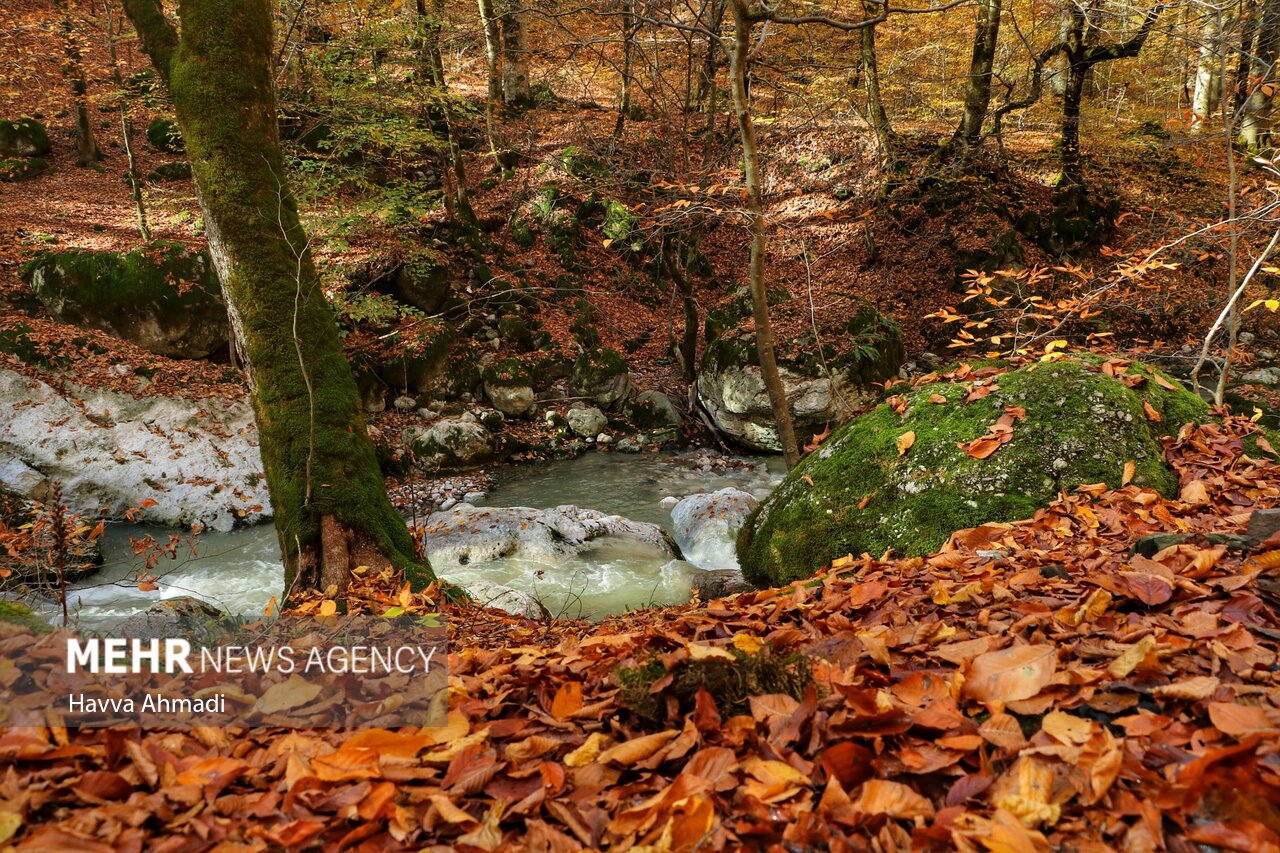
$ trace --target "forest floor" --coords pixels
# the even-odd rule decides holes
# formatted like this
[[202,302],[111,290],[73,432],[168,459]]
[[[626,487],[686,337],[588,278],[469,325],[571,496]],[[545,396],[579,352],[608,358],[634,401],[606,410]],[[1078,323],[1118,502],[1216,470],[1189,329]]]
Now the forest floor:
[[[450,711],[446,728],[390,731],[195,729],[184,731],[13,729],[0,733],[0,844],[17,841],[17,851],[234,851],[317,848],[371,851],[419,849],[500,850],[949,849],[1002,851],[1280,849],[1280,698],[1275,535],[1248,559],[1205,536],[1241,533],[1252,509],[1280,507],[1280,466],[1245,456],[1240,438],[1257,430],[1246,420],[1185,430],[1166,450],[1182,486],[1173,500],[1135,487],[1083,486],[1026,521],[959,531],[937,555],[889,562],[850,556],[793,586],[611,618],[598,623],[534,622],[479,609],[443,605],[450,618]],[[405,602],[395,581],[355,587],[350,606],[376,613]],[[1139,538],[1152,533],[1193,534],[1145,555],[1133,551]],[[756,681],[804,689],[802,693],[752,695]],[[411,611],[439,608],[429,592],[409,600]]]
[[[804,584],[590,622],[535,622],[416,595],[412,607],[449,613],[451,711],[443,731],[121,730],[9,729],[0,734],[0,850],[246,851],[284,848],[550,850],[637,846],[664,852],[778,845],[776,849],[1194,850],[1196,843],[1241,850],[1280,850],[1280,628],[1276,550],[1247,558],[1203,538],[1210,533],[1240,534],[1252,509],[1280,508],[1280,465],[1246,456],[1240,439],[1257,428],[1236,418],[1186,432],[1165,450],[1183,488],[1174,499],[1143,490],[1082,487],[1026,521],[959,532],[940,554],[907,560],[841,559]],[[772,276],[789,289],[775,316],[781,341],[800,341],[818,317],[839,318],[865,298],[902,323],[910,354],[945,349],[948,334],[924,317],[957,300],[956,249],[982,248],[998,225],[962,211],[926,216],[924,198],[903,197],[891,215],[866,182],[877,170],[864,130],[835,124],[762,134],[771,169]],[[148,369],[148,394],[242,397],[243,383],[224,363],[168,360],[103,334],[65,326],[18,307],[27,292],[16,271],[34,252],[51,247],[123,250],[138,244],[115,113],[102,114],[103,170],[76,169],[54,17],[38,0],[15,0],[0,11],[2,117],[43,113],[53,132],[52,170],[30,181],[0,186],[0,329],[26,324],[39,340],[74,354],[78,381],[124,387],[113,365]],[[1075,261],[1106,266],[1222,216],[1225,166],[1210,144],[1139,133],[1137,118],[1120,127],[1085,124],[1091,176],[1115,189],[1121,214],[1106,249]],[[1192,343],[1222,285],[1222,255],[1215,237],[1181,247],[1155,287],[1127,294],[1114,308],[1115,347],[1126,352],[1173,351]],[[641,385],[686,396],[667,347],[668,295],[636,284],[614,250],[590,243],[578,262],[606,346],[653,334],[628,357]],[[609,135],[613,113],[558,101],[511,121],[508,131],[547,156]],[[1010,191],[1024,207],[1044,209],[1054,166],[1042,115],[1007,141]],[[731,300],[745,269],[745,230],[731,218],[709,231],[703,249],[715,269],[698,294],[704,310]],[[149,185],[146,196],[155,237],[199,245],[198,212],[189,182]],[[512,179],[486,187],[484,160],[470,162],[475,203],[482,220],[506,222],[547,161],[531,158]],[[734,692],[737,670],[766,667],[809,686],[800,699]],[[631,121],[620,146],[634,165],[662,163],[661,119]],[[524,252],[498,227],[493,240],[534,270],[556,275],[560,264],[542,242]],[[357,264],[379,247],[375,242],[317,249],[320,263]],[[1131,554],[1136,539],[1152,532],[1197,534],[1149,556]],[[358,587],[353,603],[379,613],[400,590],[393,584]],[[539,315],[548,331],[567,341],[573,313],[554,304]],[[105,47],[88,52],[91,86],[107,85]],[[174,157],[138,146],[143,174]],[[818,170],[788,169],[817,152],[832,163]],[[910,137],[927,141],[948,129],[920,122]],[[665,202],[630,198],[643,217]],[[1275,335],[1269,321],[1254,320],[1259,338]],[[1030,247],[1025,263],[1052,263]]]

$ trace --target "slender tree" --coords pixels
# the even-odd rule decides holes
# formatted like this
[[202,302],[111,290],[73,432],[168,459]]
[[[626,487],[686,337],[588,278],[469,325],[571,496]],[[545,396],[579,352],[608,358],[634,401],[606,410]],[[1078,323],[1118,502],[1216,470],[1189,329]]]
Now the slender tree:
[[80,37],[76,32],[68,0],[55,0],[57,7],[62,14],[61,28],[65,58],[63,73],[71,85],[76,117],[77,165],[81,167],[93,166],[104,157],[96,142],[89,110],[87,81],[83,70]]
[[478,226],[470,201],[464,161],[457,139],[454,110],[445,74],[440,44],[440,36],[444,18],[443,0],[416,0],[416,16],[415,37],[418,49],[419,67],[425,80],[437,95],[445,132],[446,157],[451,178],[446,180],[447,191],[446,198],[449,210],[456,221],[473,228]]
[[111,0],[104,0],[104,8],[106,19],[106,38],[112,69],[112,78],[117,87],[118,109],[122,133],[122,140],[127,162],[125,178],[129,186],[134,204],[136,220],[142,240],[151,241],[151,235],[143,193],[143,182],[138,170],[134,149],[132,129],[127,109],[127,94],[118,56],[117,43],[118,36],[116,30]]
[[405,524],[391,505],[366,427],[353,374],[344,354],[332,310],[324,296],[294,198],[286,183],[278,137],[272,68],[270,0],[181,0],[178,28],[165,16],[160,0],[125,0],[125,7],[157,72],[167,83],[188,153],[213,261],[221,279],[255,411],[264,466],[286,569],[287,587],[345,588],[353,566],[393,563],[421,583],[433,578],[429,566],[419,558]]
[[1002,0],[980,0],[961,121],[951,141],[961,159],[979,145],[991,98],[991,88],[1002,13]]
[[1072,2],[1068,10],[1070,24],[1066,29],[1066,39],[1054,47],[1065,57],[1063,97],[1061,119],[1061,145],[1060,158],[1063,185],[1082,185],[1079,130],[1085,81],[1090,70],[1100,63],[1138,56],[1165,6],[1159,4],[1147,12],[1138,30],[1128,40],[1106,44],[1093,44],[1092,39],[1095,34],[1086,9]]
[[[876,46],[876,25],[870,25],[860,29],[860,73],[867,100],[868,119],[876,136],[882,157],[892,157],[892,132],[882,93]],[[872,18],[880,12],[886,3],[875,0],[863,0],[863,9],[867,18]]]

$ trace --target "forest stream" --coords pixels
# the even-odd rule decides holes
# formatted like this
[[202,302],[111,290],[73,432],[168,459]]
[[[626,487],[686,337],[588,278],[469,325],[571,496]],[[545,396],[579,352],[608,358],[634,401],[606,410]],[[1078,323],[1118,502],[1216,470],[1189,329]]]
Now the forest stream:
[[[101,571],[72,588],[68,603],[72,619],[88,630],[107,630],[161,600],[190,595],[245,619],[262,613],[283,590],[281,559],[273,525],[264,524],[225,533],[206,532],[196,537],[182,531],[128,524],[109,524],[102,543],[105,562]],[[550,508],[571,504],[658,525],[673,533],[670,507],[663,508],[663,499],[733,487],[763,499],[782,478],[781,462],[775,457],[736,458],[710,472],[698,468],[694,455],[590,453],[573,459],[509,466],[498,471],[497,486],[477,506]],[[703,542],[685,550],[686,560],[667,560],[617,542],[555,562],[504,557],[448,570],[446,579],[463,584],[480,580],[505,585],[536,596],[553,616],[597,618],[639,607],[680,603],[689,600],[691,580],[699,569],[733,569],[731,542]],[[174,559],[165,558],[152,570],[157,590],[140,589],[138,577],[144,558],[134,553],[132,540],[147,534],[164,543],[171,533],[184,537]],[[51,619],[59,615],[51,602],[44,609]]]

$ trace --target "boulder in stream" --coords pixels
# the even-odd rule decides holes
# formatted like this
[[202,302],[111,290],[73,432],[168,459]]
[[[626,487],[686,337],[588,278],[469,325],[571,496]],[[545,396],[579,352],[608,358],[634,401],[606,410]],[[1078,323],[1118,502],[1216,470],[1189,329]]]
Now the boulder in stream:
[[131,616],[116,629],[116,634],[128,638],[141,640],[175,638],[187,639],[195,645],[209,645],[215,643],[226,634],[233,624],[229,617],[210,604],[195,598],[183,596],[157,602],[146,610]]
[[[877,398],[876,384],[896,375],[905,358],[900,329],[894,322],[866,306],[845,325],[844,351],[832,351],[829,357],[813,352],[802,358],[779,358],[779,371],[792,413],[797,440],[802,444],[829,425],[833,427],[851,419]],[[762,378],[753,334],[737,329],[726,332],[706,346],[696,385],[698,397],[718,429],[739,444],[756,450],[781,451],[770,401]]]
[[721,570],[736,570],[738,566],[735,544],[738,533],[747,518],[757,505],[757,500],[750,494],[735,488],[729,487],[713,492],[690,495],[680,500],[672,509],[675,538],[688,561],[704,569]]
[[550,561],[574,555],[613,547],[651,553],[656,558],[681,559],[680,549],[674,540],[658,525],[629,520],[624,517],[569,505],[546,509],[523,507],[477,507],[463,503],[448,511],[434,513],[428,521],[426,541],[429,561],[437,574],[447,577],[449,569],[504,558]]

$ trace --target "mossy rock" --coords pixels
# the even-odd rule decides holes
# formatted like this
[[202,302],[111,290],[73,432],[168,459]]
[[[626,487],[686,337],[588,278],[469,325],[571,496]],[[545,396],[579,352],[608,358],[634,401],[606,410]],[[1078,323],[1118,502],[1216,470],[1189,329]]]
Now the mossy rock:
[[148,176],[148,180],[156,183],[191,179],[192,175],[190,164],[185,161],[175,161],[160,165]]
[[146,132],[146,136],[152,147],[159,151],[178,154],[185,152],[185,146],[180,132],[176,123],[169,119],[157,118],[148,125]]
[[447,257],[442,253],[428,248],[414,248],[405,258],[403,263],[395,273],[392,280],[397,298],[427,313],[435,313],[445,306],[452,292],[452,283]]
[[16,160],[0,160],[0,182],[18,182],[35,177],[47,171],[49,167],[47,161],[38,157]]
[[207,253],[193,253],[180,243],[157,242],[127,254],[78,250],[41,253],[22,268],[20,275],[51,314],[62,322],[101,330],[133,342],[153,352],[173,358],[202,358],[227,347],[228,321],[218,279]]
[[[936,552],[954,530],[1030,517],[1065,489],[1100,481],[1118,488],[1127,462],[1134,462],[1133,483],[1171,495],[1178,482],[1163,458],[1160,437],[1175,433],[1183,423],[1205,421],[1210,415],[1205,402],[1147,366],[1134,364],[1127,373],[1141,379],[1135,387],[1099,372],[1088,360],[1036,364],[999,375],[991,394],[966,404],[971,387],[965,383],[942,382],[925,385],[906,395],[904,416],[885,403],[840,428],[815,452],[806,457],[748,519],[738,538],[738,552],[744,576],[759,585],[778,585],[805,578],[844,554],[880,554],[890,549],[902,557]],[[1008,406],[1024,408],[1026,416],[1013,424],[1013,438],[985,459],[973,459],[962,446],[985,435]],[[899,438],[914,432],[914,442],[900,454]],[[1146,403],[1162,418],[1154,422],[1143,408]]]
[[535,372],[529,365],[519,359],[507,358],[496,362],[484,368],[482,375],[485,385],[500,388],[534,387],[536,382]]
[[53,629],[47,622],[24,605],[8,600],[0,600],[0,622],[18,626],[37,633],[48,633]]
[[630,397],[633,389],[628,376],[629,369],[625,358],[617,351],[609,348],[599,347],[582,353],[574,364],[572,378],[573,392],[579,396],[590,398],[605,409],[615,409]]
[[390,387],[403,390],[408,389],[421,394],[441,394],[450,385],[451,371],[451,348],[455,338],[452,328],[443,323],[424,322],[413,326],[406,331],[398,332],[392,342],[394,355],[385,361],[378,372],[384,382]]
[[43,124],[31,117],[25,117],[14,121],[0,120],[0,158],[15,158],[40,157],[49,153],[51,149],[49,137]]
[[531,352],[537,348],[532,331],[524,318],[514,315],[505,315],[498,320],[498,329],[503,339],[513,344],[522,352]]
[[510,227],[510,234],[512,242],[521,248],[527,249],[532,247],[536,241],[536,234],[530,222],[522,216],[517,216],[512,221]]

